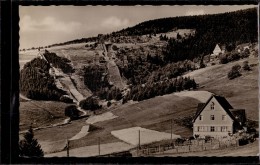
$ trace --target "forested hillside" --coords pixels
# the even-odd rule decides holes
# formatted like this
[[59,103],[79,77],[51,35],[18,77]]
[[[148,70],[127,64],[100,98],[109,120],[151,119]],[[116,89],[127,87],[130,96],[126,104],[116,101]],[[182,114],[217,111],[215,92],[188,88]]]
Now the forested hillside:
[[236,45],[242,43],[253,42],[257,42],[257,11],[256,7],[251,9],[243,10],[239,11],[220,14],[207,15],[193,16],[185,16],[169,18],[165,18],[147,21],[139,24],[133,27],[127,28],[117,32],[112,33],[111,36],[120,36],[124,35],[127,36],[142,35],[163,33],[171,31],[174,29],[195,29],[196,33],[194,37],[190,37],[189,40],[179,42],[179,44],[172,40],[169,41],[168,46],[168,53],[175,49],[176,50],[180,50],[179,52],[175,52],[177,56],[181,56],[183,57],[173,57],[169,59],[177,62],[178,58],[181,60],[185,59],[191,59],[199,55],[204,55],[212,53],[212,51],[217,43],[225,44],[232,49]]
[[25,64],[23,69],[21,70],[20,75],[20,92],[27,97],[31,99],[40,100],[59,100],[62,95],[67,94],[64,91],[57,88],[54,82],[54,78],[49,74],[50,65],[45,60],[38,58],[36,58],[31,61]]

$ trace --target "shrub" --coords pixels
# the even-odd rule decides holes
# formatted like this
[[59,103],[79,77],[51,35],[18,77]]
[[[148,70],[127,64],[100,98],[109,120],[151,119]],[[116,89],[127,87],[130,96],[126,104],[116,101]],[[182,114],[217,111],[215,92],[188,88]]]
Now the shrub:
[[72,99],[65,95],[63,95],[60,97],[60,101],[67,103],[73,103],[73,99]]
[[37,157],[43,157],[44,155],[44,153],[41,148],[40,143],[39,145],[37,139],[34,139],[34,135],[32,127],[30,127],[28,131],[28,132],[25,133],[24,138],[24,139],[19,142],[19,150],[20,154],[19,154],[20,156]]
[[248,61],[244,61],[243,64],[243,68],[242,66],[243,70],[248,71],[252,70],[251,69],[249,65],[248,66]]
[[79,104],[82,109],[91,110],[96,110],[101,108],[102,106],[98,104],[98,99],[92,96],[88,97],[87,99],[80,101],[80,102]]
[[241,67],[238,63],[237,65],[233,66],[231,70],[229,71],[228,76],[228,77],[230,80],[238,77],[241,76],[240,72],[239,71]]
[[109,100],[107,103],[107,107],[110,107],[111,106],[111,102]]
[[79,111],[75,105],[72,105],[65,108],[65,116],[72,118],[70,119],[75,119],[79,117],[80,113],[79,115]]

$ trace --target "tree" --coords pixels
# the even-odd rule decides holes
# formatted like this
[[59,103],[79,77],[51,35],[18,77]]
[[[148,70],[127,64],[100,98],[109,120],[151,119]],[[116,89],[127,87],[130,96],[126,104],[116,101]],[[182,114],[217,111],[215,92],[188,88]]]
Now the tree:
[[72,118],[70,119],[75,119],[79,117],[79,111],[75,105],[69,105],[71,106],[67,106],[65,109],[65,116]]
[[25,132],[24,139],[19,142],[19,148],[20,156],[35,157],[43,157],[44,155],[44,154],[43,150],[42,150],[40,145],[37,140],[38,139],[34,139],[34,135],[33,130],[31,125],[29,129],[26,133]]
[[252,70],[251,69],[249,65],[248,66],[248,61],[244,61],[243,64],[243,68],[242,66],[243,70],[248,71]]
[[241,76],[240,71],[239,71],[241,67],[238,63],[237,65],[234,65],[230,71],[229,70],[228,77],[230,80],[238,77]]

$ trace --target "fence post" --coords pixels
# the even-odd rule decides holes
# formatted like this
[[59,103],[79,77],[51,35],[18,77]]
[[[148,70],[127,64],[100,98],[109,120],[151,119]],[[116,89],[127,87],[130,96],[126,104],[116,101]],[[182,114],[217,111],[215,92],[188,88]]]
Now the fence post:
[[159,146],[159,155],[160,153],[160,144]]
[[171,119],[171,141],[172,139],[173,129],[172,131],[173,127],[172,129],[173,119]]
[[100,157],[100,137],[98,137],[98,151]]
[[69,157],[69,140],[67,138],[67,157]]

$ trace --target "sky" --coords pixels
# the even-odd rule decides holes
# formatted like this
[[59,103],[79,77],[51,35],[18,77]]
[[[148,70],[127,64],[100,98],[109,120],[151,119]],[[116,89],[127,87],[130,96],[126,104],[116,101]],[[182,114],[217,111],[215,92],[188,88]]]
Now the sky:
[[144,21],[160,18],[191,15],[197,15],[221,13],[256,7],[255,5],[236,5],[230,6],[226,5],[216,6],[194,6],[190,5],[180,6],[142,6],[137,6],[20,6],[19,9],[20,23],[19,21],[20,31],[19,33],[20,37],[20,49],[33,47],[46,46],[52,44],[64,42],[76,39],[91,37],[100,34],[105,34],[125,28],[133,26]]

